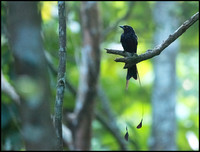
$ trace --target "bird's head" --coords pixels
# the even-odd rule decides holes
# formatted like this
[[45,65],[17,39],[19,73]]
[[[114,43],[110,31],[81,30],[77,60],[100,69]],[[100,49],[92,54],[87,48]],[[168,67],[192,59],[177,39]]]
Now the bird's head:
[[118,26],[124,30],[124,33],[134,32],[135,33],[132,27],[127,25],[123,25],[125,26]]

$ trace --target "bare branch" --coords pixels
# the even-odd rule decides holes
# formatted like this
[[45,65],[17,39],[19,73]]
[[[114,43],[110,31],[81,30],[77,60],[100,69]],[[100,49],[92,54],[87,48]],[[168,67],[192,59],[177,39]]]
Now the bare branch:
[[20,97],[17,93],[13,86],[6,80],[3,74],[3,71],[1,71],[1,91],[5,93],[14,101],[19,105],[20,103]]
[[172,34],[170,34],[168,38],[161,44],[157,46],[152,50],[148,50],[144,53],[140,55],[132,54],[134,56],[130,56],[130,53],[126,54],[128,53],[124,51],[110,49],[106,49],[107,51],[107,53],[120,55],[125,57],[123,58],[116,58],[115,61],[118,62],[124,62],[127,64],[123,67],[126,68],[131,67],[131,66],[136,64],[140,62],[151,58],[158,55],[167,47],[179,37],[191,26],[198,20],[199,20],[199,12],[198,12],[191,17],[191,18],[186,21]]
[[62,130],[63,130],[62,134],[63,138],[63,142],[66,144],[69,149],[70,150],[74,150],[73,139],[72,138],[72,134],[70,130],[66,125],[62,124]]
[[57,150],[63,150],[62,130],[62,105],[64,96],[65,82],[65,78],[66,60],[66,19],[65,2],[62,1],[61,3],[59,0],[58,4],[59,22],[59,61],[58,74],[57,89],[55,105],[55,127],[57,139],[56,141],[57,145]]
[[132,53],[127,52],[119,50],[109,49],[105,48],[107,51],[107,53],[112,54],[120,55],[125,57],[129,56],[130,58],[132,55]]
[[[119,145],[122,151],[123,150],[127,150],[127,146],[125,141],[123,137],[121,136],[121,132],[119,127],[118,127],[114,112],[113,111],[110,105],[110,102],[105,92],[101,86],[101,84],[98,88],[98,96],[101,102],[102,111],[100,114],[100,111],[95,113],[96,119],[101,122],[102,125],[110,131],[110,132],[115,138]],[[103,117],[102,113],[106,115]]]

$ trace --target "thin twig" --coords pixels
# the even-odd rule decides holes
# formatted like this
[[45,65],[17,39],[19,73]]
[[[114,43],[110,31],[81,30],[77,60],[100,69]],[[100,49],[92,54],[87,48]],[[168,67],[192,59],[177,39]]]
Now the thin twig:
[[148,50],[144,53],[140,55],[134,54],[130,55],[130,53],[127,54],[127,52],[118,50],[111,49],[107,49],[106,47],[107,53],[120,55],[125,57],[123,58],[116,58],[115,61],[118,62],[124,62],[127,64],[123,67],[126,68],[131,67],[131,66],[136,64],[140,62],[151,58],[158,55],[167,47],[179,37],[191,26],[198,20],[199,20],[199,12],[198,12],[195,14],[189,19],[182,24],[173,34],[169,35],[169,37],[161,44],[157,46],[153,49],[152,50]]

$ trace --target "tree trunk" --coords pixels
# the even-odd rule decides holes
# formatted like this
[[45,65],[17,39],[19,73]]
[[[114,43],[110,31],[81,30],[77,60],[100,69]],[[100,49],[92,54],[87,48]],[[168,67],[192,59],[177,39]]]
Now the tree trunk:
[[99,28],[99,24],[98,9],[97,2],[82,2],[81,5],[81,10],[82,32],[83,45],[82,54],[82,58],[80,68],[80,75],[78,93],[77,99],[76,101],[75,114],[78,115],[76,127],[74,133],[75,150],[89,150],[90,148],[91,142],[92,126],[92,122],[94,111],[95,98],[96,96],[98,83],[100,64],[100,52],[99,45],[100,37]]
[[8,2],[8,22],[9,40],[13,53],[14,59],[14,64],[16,72],[15,78],[14,82],[16,90],[19,94],[21,98],[20,110],[21,114],[22,122],[22,133],[25,142],[26,150],[51,150],[55,149],[55,133],[52,122],[50,118],[50,109],[49,105],[50,99],[50,89],[47,72],[47,68],[46,64],[42,45],[41,30],[41,17],[36,2]]
[[[149,144],[151,150],[176,150],[176,118],[175,114],[176,96],[176,57],[178,52],[179,46],[179,41],[178,39],[174,42],[168,47],[157,57],[155,57],[153,61],[155,77],[153,93],[152,98],[152,104],[153,120],[151,136]],[[178,27],[178,23],[177,18],[174,17],[175,15],[173,11],[176,7],[176,2],[156,2],[154,10],[154,19],[157,27],[155,35],[155,45],[160,44],[167,37]]]

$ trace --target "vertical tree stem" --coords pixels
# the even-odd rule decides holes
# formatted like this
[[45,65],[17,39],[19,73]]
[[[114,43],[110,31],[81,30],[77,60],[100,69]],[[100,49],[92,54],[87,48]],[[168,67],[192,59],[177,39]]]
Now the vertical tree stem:
[[64,96],[65,82],[65,78],[66,60],[66,19],[65,2],[62,1],[61,3],[59,0],[58,4],[59,22],[59,63],[58,72],[57,91],[55,105],[55,126],[57,138],[57,150],[63,150],[62,131],[62,105]]
[[95,100],[97,89],[99,76],[100,66],[100,51],[99,47],[100,37],[100,28],[98,3],[96,2],[86,1],[88,2],[82,2],[81,5],[82,36],[83,42],[83,48],[81,52],[82,58],[80,68],[80,75],[78,92],[76,100],[76,105],[74,111],[76,118],[73,122],[75,130],[74,133],[74,141],[76,150],[90,150],[91,145],[92,131],[92,123],[94,111],[95,104]]

